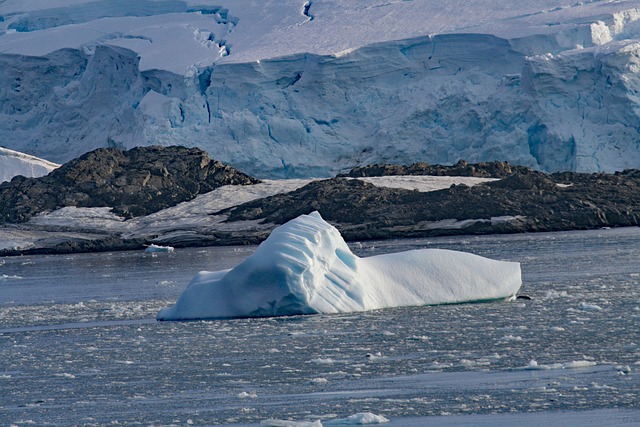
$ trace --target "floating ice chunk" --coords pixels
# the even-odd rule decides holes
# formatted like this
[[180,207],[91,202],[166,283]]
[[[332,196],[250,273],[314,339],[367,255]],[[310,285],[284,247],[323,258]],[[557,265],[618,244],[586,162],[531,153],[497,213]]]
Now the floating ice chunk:
[[562,365],[563,369],[574,369],[592,367],[597,365],[597,363],[593,361],[581,360],[579,361],[574,361],[566,363]]
[[303,215],[275,229],[267,240],[260,245],[253,255],[233,269],[215,272],[201,272],[194,277],[174,306],[163,308],[157,315],[157,320],[178,320],[356,312],[390,307],[456,303],[504,299],[514,296],[521,286],[520,263],[493,260],[467,253],[436,249],[425,249],[360,258],[353,254],[336,228],[324,221],[318,212]]
[[146,247],[145,252],[163,252],[170,253],[174,252],[174,248],[170,246],[163,246],[152,244],[151,244]]
[[318,420],[313,422],[303,421],[295,421],[281,420],[270,419],[261,421],[260,426],[265,427],[323,427],[323,424]]
[[583,302],[581,302],[580,305],[580,309],[586,311],[601,311],[602,309],[603,308],[597,305]]
[[243,391],[237,395],[237,397],[243,399],[250,398],[254,399],[258,397],[256,393],[254,392],[247,392]]
[[388,419],[380,415],[378,415],[368,412],[364,413],[359,413],[355,414],[343,419],[336,419],[324,422],[324,426],[351,425],[363,425],[382,424],[390,422]]
[[527,370],[547,370],[570,369],[575,369],[592,367],[597,365],[596,362],[584,360],[567,362],[568,363],[557,363],[546,365],[540,365],[537,361],[532,359],[529,363],[524,369]]
[[324,364],[326,365],[335,363],[335,360],[330,358],[315,358],[310,360],[310,363],[320,364]]
[[273,419],[265,420],[260,423],[260,426],[265,427],[313,427],[336,426],[369,425],[389,423],[389,420],[383,416],[374,414],[369,412],[364,412],[352,415],[345,418],[335,419],[322,422],[319,420],[311,422],[312,421],[300,421],[278,420]]

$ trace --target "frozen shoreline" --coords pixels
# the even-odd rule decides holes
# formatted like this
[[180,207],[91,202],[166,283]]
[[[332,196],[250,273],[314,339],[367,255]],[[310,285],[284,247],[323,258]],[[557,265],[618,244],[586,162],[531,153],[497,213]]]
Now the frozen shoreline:
[[[225,185],[174,206],[130,219],[117,215],[118,207],[78,208],[72,205],[52,211],[41,211],[26,222],[0,226],[0,256],[45,253],[49,254],[143,249],[145,245],[154,244],[176,248],[257,244],[265,240],[274,228],[300,215],[318,211],[331,224],[337,227],[347,242],[454,235],[500,234],[626,227],[640,225],[640,170],[631,170],[613,174],[543,173],[524,168],[500,179],[459,176],[407,175],[322,179],[267,180],[251,185]],[[13,201],[28,196],[18,192]]]
[[[264,180],[259,184],[247,186],[224,186],[173,207],[142,217],[126,220],[111,212],[111,208],[85,208],[67,207],[35,217],[25,224],[0,224],[0,255],[18,255],[22,253],[62,253],[66,251],[54,251],[52,247],[66,241],[87,242],[111,237],[114,241],[100,250],[123,250],[141,248],[145,242],[153,242],[184,247],[211,246],[230,246],[244,243],[258,243],[259,240],[240,239],[233,241],[233,234],[252,231],[261,239],[265,238],[274,224],[261,224],[257,221],[243,221],[226,223],[227,215],[214,215],[210,214],[250,201],[282,193],[292,192],[317,179],[290,179],[286,180]],[[424,192],[448,188],[454,184],[471,186],[495,180],[490,178],[435,176],[386,176],[361,178],[365,181],[381,187],[409,189]],[[68,252],[92,252],[69,248]],[[217,241],[207,236],[217,235]],[[455,227],[455,221],[447,226]]]

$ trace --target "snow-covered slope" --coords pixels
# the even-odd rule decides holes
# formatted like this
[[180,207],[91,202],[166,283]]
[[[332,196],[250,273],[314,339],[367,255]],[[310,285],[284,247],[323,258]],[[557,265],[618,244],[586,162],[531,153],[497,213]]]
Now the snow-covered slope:
[[512,262],[495,261],[472,254],[438,249],[426,249],[361,258],[353,254],[337,230],[315,213],[303,215],[274,230],[266,241],[259,246],[255,253],[234,269],[215,272],[200,272],[192,281],[174,306],[162,309],[156,317],[160,320],[174,320],[291,315],[325,313],[344,313],[392,307],[490,300],[513,297],[521,286],[520,264]]
[[97,147],[177,143],[205,148],[213,157],[260,177],[326,176],[362,163],[394,163],[505,160],[546,170],[610,171],[640,166],[639,107],[640,0],[548,0],[532,2],[509,0],[438,1],[338,0],[219,1],[213,6],[194,0],[101,0],[5,1],[0,4],[0,138],[8,147],[60,162]]
[[60,166],[60,165],[22,153],[0,147],[0,183],[4,181],[10,181],[14,176],[21,175],[27,177],[38,177],[46,175],[53,170]]

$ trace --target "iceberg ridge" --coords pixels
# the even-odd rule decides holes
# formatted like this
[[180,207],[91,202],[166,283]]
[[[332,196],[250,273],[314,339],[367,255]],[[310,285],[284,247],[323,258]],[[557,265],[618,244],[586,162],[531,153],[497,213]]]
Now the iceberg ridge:
[[215,272],[201,272],[194,277],[175,305],[161,309],[157,316],[157,320],[184,320],[354,312],[393,307],[456,303],[507,298],[515,295],[521,285],[520,263],[493,260],[467,253],[436,249],[426,249],[361,258],[353,254],[336,228],[324,221],[317,211],[299,217],[275,229],[267,240],[258,247],[255,253],[234,269]]

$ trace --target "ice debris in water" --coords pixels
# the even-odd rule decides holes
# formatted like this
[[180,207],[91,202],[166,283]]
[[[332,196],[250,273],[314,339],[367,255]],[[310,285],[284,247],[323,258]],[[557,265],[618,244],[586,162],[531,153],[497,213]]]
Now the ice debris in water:
[[302,215],[275,229],[266,241],[259,246],[253,255],[231,270],[198,273],[174,305],[159,310],[157,320],[179,320],[293,315],[325,313],[347,313],[392,307],[455,303],[506,299],[514,296],[521,286],[520,263],[493,260],[468,253],[437,249],[423,249],[361,258],[353,254],[336,228],[324,221],[317,211],[307,215]]
[[532,359],[526,367],[523,368],[526,370],[547,370],[570,369],[575,369],[592,367],[597,365],[597,363],[592,361],[585,360],[573,361],[565,363],[556,363],[547,365],[543,365],[539,364],[536,360]]
[[581,302],[580,305],[580,309],[586,311],[601,311],[602,309],[602,307],[598,306],[599,305],[589,303]]
[[374,414],[369,412],[365,412],[352,415],[345,418],[335,419],[324,421],[317,420],[312,422],[310,421],[299,421],[279,420],[271,419],[262,421],[260,425],[264,427],[313,427],[336,426],[365,425],[384,424],[389,422],[389,420],[383,416]]

